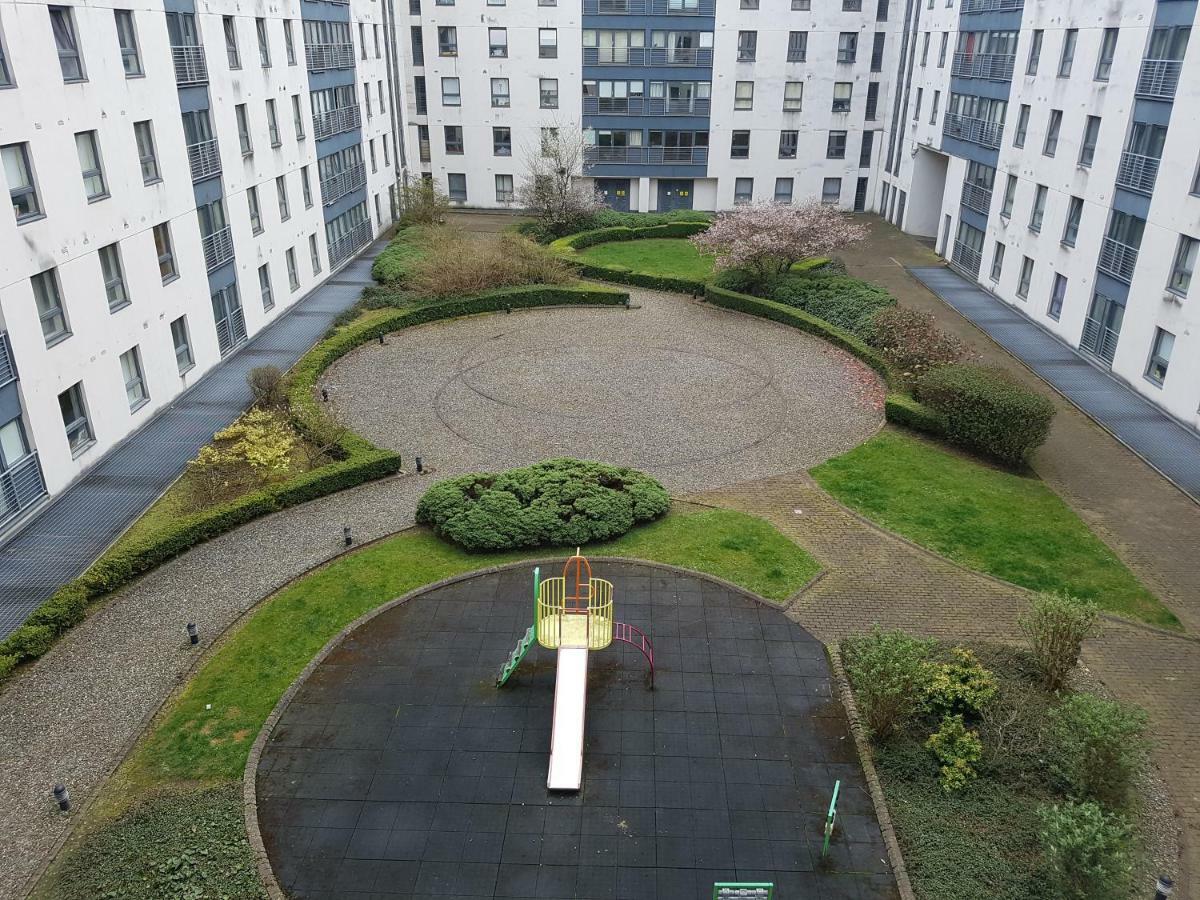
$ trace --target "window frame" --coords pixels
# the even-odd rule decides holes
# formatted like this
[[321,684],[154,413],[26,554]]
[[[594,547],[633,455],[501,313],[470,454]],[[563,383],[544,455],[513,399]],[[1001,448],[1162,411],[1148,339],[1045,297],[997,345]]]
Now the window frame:
[[[146,382],[141,357],[139,345],[134,345],[119,356],[118,362],[121,369],[130,414],[145,406],[150,402],[150,396]],[[132,377],[126,373],[126,359],[131,360],[133,372]],[[136,399],[130,396],[131,389],[137,391],[138,395]]]
[[[80,380],[58,394],[59,410],[72,459],[76,458],[84,453],[97,442],[90,423],[90,417],[82,380]],[[74,410],[75,418],[68,420],[68,411],[63,404],[63,396],[68,397]],[[79,434],[85,435],[83,440],[76,440]]]
[[100,266],[109,312],[114,313],[132,304],[129,294],[122,262],[119,242],[113,242],[97,249],[97,255]]
[[[97,202],[110,198],[107,180],[105,176],[97,129],[80,131],[75,134],[76,147],[85,193],[85,197],[89,203]],[[81,137],[85,142],[94,162],[94,168],[85,168],[86,163],[82,157],[83,149],[80,144]],[[99,181],[99,190],[95,192],[90,192],[89,181],[94,179]]]
[[[134,10],[122,8],[113,8],[114,18],[125,77],[130,78],[144,77],[144,69],[141,62]],[[123,34],[123,21],[128,27],[128,35]],[[127,47],[124,41],[127,36],[132,43]],[[132,70],[129,65],[131,58],[134,64]]]
[[[1162,387],[1169,372],[1170,360],[1173,352],[1176,335],[1157,325],[1152,340],[1144,375],[1145,379],[1157,386]],[[1169,345],[1164,356],[1162,350],[1162,343],[1169,337]],[[1161,374],[1156,374],[1156,366],[1161,366]]]
[[[177,374],[182,376],[196,365],[190,338],[190,332],[187,320],[188,315],[184,314],[171,321],[169,326],[177,367]],[[186,364],[180,357],[181,350],[186,360]],[[176,328],[177,324],[182,335],[182,340]]]
[[1200,240],[1185,234],[1180,234],[1170,271],[1166,289],[1173,294],[1180,297],[1187,297],[1196,272],[1197,262],[1200,257]]
[[[152,236],[162,284],[165,285],[180,278],[173,248],[173,239],[170,229],[170,221],[166,220],[152,227]],[[165,236],[165,240],[160,241],[160,234]],[[168,267],[169,271],[164,272],[164,264]],[[160,245],[165,245],[164,251]]]
[[[88,78],[78,34],[73,6],[52,5],[47,7],[50,18],[52,36],[55,44],[64,84],[87,82]],[[57,21],[63,25],[63,37],[69,37],[72,46],[65,48],[55,27]],[[69,74],[68,69],[68,61],[73,61],[76,74]]]
[[[51,347],[70,337],[72,333],[56,266],[30,276],[36,308],[46,348]],[[59,326],[47,332],[47,323],[61,319]]]

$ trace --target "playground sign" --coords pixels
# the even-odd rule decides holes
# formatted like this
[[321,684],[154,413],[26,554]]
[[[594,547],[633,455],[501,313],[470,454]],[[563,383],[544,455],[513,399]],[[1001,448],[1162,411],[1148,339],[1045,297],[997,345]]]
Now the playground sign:
[[822,851],[822,858],[827,855],[836,820],[836,806],[840,788],[840,780],[836,780],[831,801],[828,811],[824,831],[824,839]]
[[774,883],[714,883],[713,900],[771,900],[774,896]]

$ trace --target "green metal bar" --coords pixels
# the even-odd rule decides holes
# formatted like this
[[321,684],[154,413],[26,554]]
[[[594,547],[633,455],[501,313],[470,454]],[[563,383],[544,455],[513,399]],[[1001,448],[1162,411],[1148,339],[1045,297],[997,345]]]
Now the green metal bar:
[[534,582],[533,601],[533,616],[534,638],[538,640],[539,617],[540,583],[540,567],[535,567],[533,571]]
[[840,779],[835,781],[833,793],[829,807],[824,832],[824,838],[822,852],[822,858],[827,855],[836,819],[836,806],[840,788]]

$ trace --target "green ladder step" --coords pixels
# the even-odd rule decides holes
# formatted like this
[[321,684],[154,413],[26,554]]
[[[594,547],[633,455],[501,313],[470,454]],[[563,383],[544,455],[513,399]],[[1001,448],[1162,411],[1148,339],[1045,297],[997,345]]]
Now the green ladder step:
[[502,668],[496,683],[498,687],[504,685],[518,667],[535,640],[534,626],[530,626],[519,641]]

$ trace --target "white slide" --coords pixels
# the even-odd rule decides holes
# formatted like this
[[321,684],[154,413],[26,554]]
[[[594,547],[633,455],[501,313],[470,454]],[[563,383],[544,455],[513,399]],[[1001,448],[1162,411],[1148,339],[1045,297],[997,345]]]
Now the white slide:
[[549,790],[576,791],[581,787],[588,659],[588,650],[584,648],[558,649],[557,668],[550,756],[547,785]]

